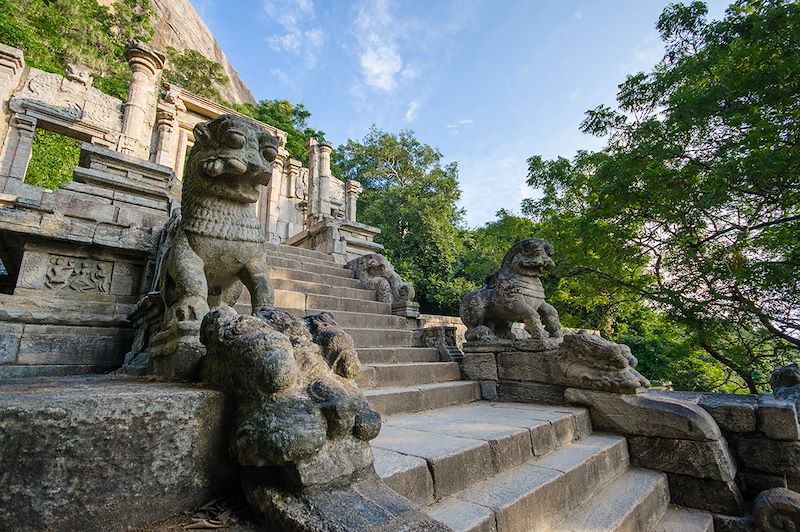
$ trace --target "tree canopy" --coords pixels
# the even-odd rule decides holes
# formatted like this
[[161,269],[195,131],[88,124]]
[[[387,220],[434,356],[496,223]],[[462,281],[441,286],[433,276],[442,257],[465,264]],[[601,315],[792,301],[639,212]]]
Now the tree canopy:
[[[547,161],[536,155],[529,159],[528,184],[543,190],[542,199],[525,201],[524,212],[534,217],[562,254],[568,268],[561,272],[562,280],[579,299],[595,288],[615,299],[641,298],[652,308],[663,312],[698,347],[734,374],[751,393],[765,383],[768,369],[798,354],[800,346],[800,156],[800,4],[784,1],[741,0],[729,7],[723,20],[708,22],[703,2],[669,5],[657,23],[667,54],[650,72],[631,75],[619,87],[616,109],[602,105],[588,112],[581,131],[608,138],[605,149]],[[597,325],[598,316],[583,316],[582,322]]]
[[258,120],[271,125],[286,132],[287,136],[286,148],[292,157],[305,163],[309,159],[305,146],[310,137],[319,140],[324,140],[325,136],[324,132],[310,127],[307,122],[312,115],[303,104],[294,104],[286,100],[274,100],[264,99],[255,104],[244,104],[233,106],[239,111]]
[[226,86],[229,82],[229,78],[224,72],[222,65],[206,57],[199,51],[192,49],[179,50],[168,45],[166,52],[168,61],[163,73],[163,80],[178,85],[194,93],[229,106],[222,97],[219,88]]
[[359,209],[359,221],[376,226],[382,231],[377,240],[386,247],[385,253],[400,275],[412,283],[417,290],[424,311],[456,313],[461,297],[471,287],[467,280],[456,276],[456,264],[462,249],[460,230],[463,212],[455,205],[461,194],[458,184],[458,169],[456,163],[444,163],[442,154],[435,148],[421,142],[408,130],[393,134],[382,131],[373,126],[362,141],[349,140],[334,152],[334,163],[338,174],[343,178],[359,181],[364,187]]

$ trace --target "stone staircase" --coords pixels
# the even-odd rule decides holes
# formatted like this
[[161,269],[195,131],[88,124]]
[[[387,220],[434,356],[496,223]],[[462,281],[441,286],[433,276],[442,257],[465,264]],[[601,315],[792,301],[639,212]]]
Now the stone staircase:
[[[425,508],[432,516],[456,530],[507,532],[536,530],[593,531],[668,531],[697,532],[713,530],[711,514],[670,506],[667,480],[665,474],[632,467],[625,438],[615,435],[593,433],[588,412],[582,408],[482,401],[477,382],[461,381],[457,363],[440,361],[436,348],[415,348],[417,321],[391,315],[389,305],[375,301],[373,292],[361,289],[351,272],[322,253],[298,248],[269,245],[271,274],[276,292],[276,306],[297,315],[328,311],[354,339],[365,371],[361,384],[371,403],[384,417],[384,427],[373,443],[376,471],[394,490]],[[248,311],[246,303],[240,303],[240,312]]]

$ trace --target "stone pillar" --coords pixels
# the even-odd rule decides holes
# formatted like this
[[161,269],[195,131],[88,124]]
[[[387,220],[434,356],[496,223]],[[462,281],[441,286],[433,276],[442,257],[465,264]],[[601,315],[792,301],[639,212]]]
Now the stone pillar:
[[298,160],[289,158],[288,163],[288,167],[285,192],[287,198],[302,197],[297,195],[296,188],[297,184],[300,178],[300,174],[302,167],[302,162]]
[[[281,238],[278,232],[278,220],[280,216],[279,207],[279,199],[282,181],[283,181],[284,169],[288,154],[280,150],[273,164],[272,177],[266,189],[266,202],[262,207],[265,218],[262,218],[262,225],[265,229],[265,234],[267,241],[274,243],[280,243]],[[261,198],[264,198],[265,194],[262,191]]]
[[[8,103],[13,92],[19,84],[24,67],[24,56],[21,50],[0,43],[0,153],[5,145],[9,129],[11,117],[8,113]],[[2,181],[0,181],[0,191],[2,191]],[[0,176],[0,180],[4,179]]]
[[346,220],[354,222],[356,221],[357,207],[357,201],[363,189],[361,184],[358,182],[350,179],[346,184],[345,198]]
[[152,124],[157,102],[159,78],[161,70],[164,66],[165,56],[137,40],[129,40],[125,49],[125,56],[131,69],[131,80],[129,84],[127,101],[123,106],[123,120],[119,151],[145,159],[149,159],[149,153],[151,130],[148,126]]
[[308,156],[308,176],[307,205],[305,222],[306,228],[313,225],[319,212],[318,177],[319,173],[318,164],[318,142],[313,138],[309,138],[306,144],[306,148]]
[[32,153],[32,145],[37,122],[35,118],[21,114],[15,114],[10,121],[10,129],[6,143],[3,162],[2,175],[6,180],[2,191],[9,193],[14,193],[15,185],[23,182]]
[[318,143],[319,158],[318,162],[319,204],[319,214],[324,217],[331,216],[330,189],[331,170],[330,167],[330,155],[332,151],[332,145],[324,141]]
[[186,154],[190,146],[190,140],[186,131],[180,128],[178,135],[177,147],[174,158],[175,162],[174,171],[177,177],[182,180],[183,176]]
[[179,125],[177,117],[178,112],[187,110],[176,87],[171,86],[164,95],[163,100],[158,106],[158,110],[156,114],[157,142],[154,162],[170,167],[173,171],[177,171],[177,164],[179,140]]

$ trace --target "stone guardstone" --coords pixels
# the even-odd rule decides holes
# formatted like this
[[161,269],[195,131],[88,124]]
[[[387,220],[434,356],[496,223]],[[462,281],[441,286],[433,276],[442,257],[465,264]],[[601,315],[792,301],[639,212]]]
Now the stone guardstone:
[[558,382],[553,376],[556,362],[557,350],[545,350],[510,351],[497,354],[497,372],[500,379],[505,380],[530,381],[550,384]]
[[710,414],[695,404],[647,393],[633,394],[624,394],[569,388],[564,392],[567,401],[589,407],[594,427],[601,430],[608,430],[630,435],[703,441],[721,439],[721,431]]
[[781,399],[766,395],[761,395],[758,400],[758,430],[765,434],[768,438],[776,440],[800,440],[800,426],[798,423],[798,417],[796,403],[794,399]]
[[206,353],[206,349],[199,339],[200,322],[193,320],[174,322],[169,328],[154,335],[151,342],[148,372],[166,380],[191,381],[197,380],[200,372],[200,361]]
[[732,481],[736,474],[736,467],[727,446],[723,440],[703,441],[632,436],[628,438],[630,457],[633,464],[642,467],[670,473],[675,473],[725,481]]

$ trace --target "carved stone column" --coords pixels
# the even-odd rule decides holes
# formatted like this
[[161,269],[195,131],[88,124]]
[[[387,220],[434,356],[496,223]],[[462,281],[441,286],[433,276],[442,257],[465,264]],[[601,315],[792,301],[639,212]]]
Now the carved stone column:
[[[21,50],[0,43],[0,153],[6,144],[8,135],[11,117],[8,113],[8,102],[13,92],[19,84],[24,66],[24,56]],[[0,177],[0,192],[3,188],[4,177]]]
[[126,44],[125,55],[131,69],[131,80],[129,84],[127,101],[124,105],[122,131],[119,148],[120,152],[136,156],[148,160],[151,132],[149,125],[152,125],[157,102],[158,88],[160,73],[164,65],[165,56],[137,40],[131,40]]
[[349,221],[356,222],[357,206],[357,201],[363,190],[362,185],[358,182],[350,179],[346,184],[346,193],[345,191],[346,199],[346,219]]
[[170,86],[171,88],[164,94],[163,101],[158,106],[156,116],[157,142],[154,162],[164,165],[176,170],[176,165],[179,140],[179,126],[177,116],[179,111],[185,111],[186,108],[179,94],[178,90],[174,86]]
[[20,113],[12,117],[10,121],[10,129],[6,143],[5,156],[3,162],[2,175],[7,178],[3,191],[9,193],[14,193],[13,184],[23,183],[32,152],[32,145],[37,122],[35,118]]
[[[274,243],[280,243],[280,236],[277,230],[277,223],[280,216],[279,207],[279,197],[285,170],[285,165],[288,154],[281,150],[273,163],[273,170],[272,177],[266,191],[262,191],[259,207],[263,215],[262,220],[262,225],[265,230],[265,234],[267,241]],[[264,198],[266,200],[262,205],[261,202]]]
[[330,216],[331,212],[330,193],[330,181],[331,177],[330,160],[330,155],[332,151],[332,144],[323,141],[318,143],[319,160],[318,164],[319,176],[318,174],[319,192],[319,214],[323,216]]

